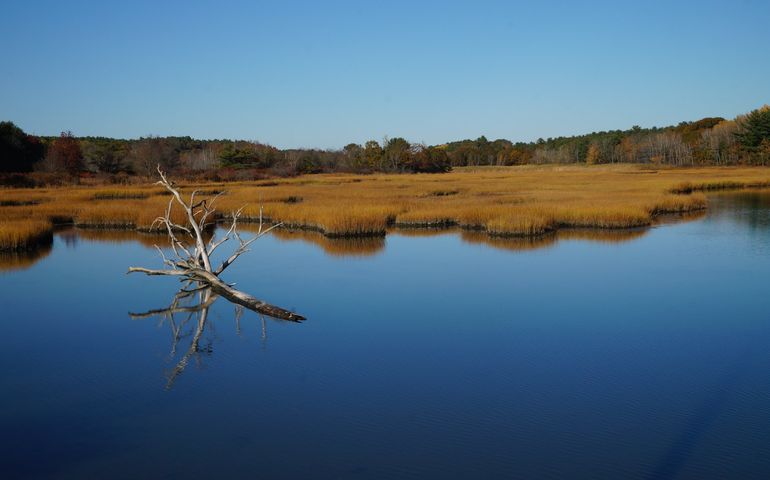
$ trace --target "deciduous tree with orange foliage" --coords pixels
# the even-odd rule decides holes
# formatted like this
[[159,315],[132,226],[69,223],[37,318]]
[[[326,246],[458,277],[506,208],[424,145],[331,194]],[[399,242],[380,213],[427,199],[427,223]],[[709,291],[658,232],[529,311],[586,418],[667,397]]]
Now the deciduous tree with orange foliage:
[[48,156],[49,164],[56,170],[63,170],[74,176],[78,175],[83,169],[83,156],[79,142],[70,131],[60,133],[62,134],[53,141],[48,150]]
[[586,156],[586,164],[596,164],[600,162],[600,152],[599,148],[595,143],[591,143],[588,148]]

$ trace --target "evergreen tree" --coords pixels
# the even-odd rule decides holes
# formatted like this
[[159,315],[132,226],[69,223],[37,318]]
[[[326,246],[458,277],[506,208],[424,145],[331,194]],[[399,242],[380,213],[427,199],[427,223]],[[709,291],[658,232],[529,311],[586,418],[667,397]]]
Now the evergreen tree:
[[738,118],[739,131],[735,134],[740,144],[748,151],[753,153],[758,152],[764,140],[770,141],[770,106],[764,104],[764,106]]

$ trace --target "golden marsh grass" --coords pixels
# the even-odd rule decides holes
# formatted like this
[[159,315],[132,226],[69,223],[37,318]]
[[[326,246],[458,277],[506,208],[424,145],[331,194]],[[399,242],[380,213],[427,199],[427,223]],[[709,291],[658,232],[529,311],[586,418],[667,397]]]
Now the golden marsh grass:
[[[565,228],[623,229],[650,225],[655,217],[667,213],[683,213],[706,208],[706,198],[700,191],[770,185],[770,169],[758,167],[653,168],[635,165],[568,166],[535,166],[462,168],[447,174],[385,175],[324,174],[269,181],[183,185],[183,191],[189,193],[194,189],[210,192],[226,191],[218,200],[218,208],[224,214],[245,205],[244,216],[251,220],[258,219],[260,205],[264,205],[264,216],[292,227],[314,230],[330,237],[383,236],[390,226],[434,227],[455,225],[494,236],[529,237]],[[41,232],[45,225],[67,223],[90,227],[148,230],[157,216],[166,208],[169,198],[155,184],[115,187],[78,186],[30,190],[0,189],[0,248],[15,248]],[[180,209],[174,209],[175,218],[182,221]],[[24,221],[34,223],[34,227],[26,226]]]
[[17,220],[4,220],[0,229],[0,244],[3,250],[8,250],[15,251],[32,249],[40,245],[51,243],[53,232],[53,227],[50,222],[44,219],[19,219]]

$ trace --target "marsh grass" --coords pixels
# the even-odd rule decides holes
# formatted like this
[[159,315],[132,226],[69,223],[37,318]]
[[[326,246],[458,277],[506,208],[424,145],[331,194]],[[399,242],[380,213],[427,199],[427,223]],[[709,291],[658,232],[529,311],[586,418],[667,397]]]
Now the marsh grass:
[[431,196],[435,196],[439,197],[444,196],[450,196],[459,194],[459,190],[437,190],[430,192],[426,195]]
[[[268,220],[284,222],[289,227],[319,232],[329,237],[348,237],[383,236],[389,227],[438,228],[455,226],[497,237],[522,237],[541,236],[565,228],[623,229],[649,226],[658,215],[697,211],[706,208],[706,199],[702,192],[723,189],[752,188],[770,185],[770,170],[761,167],[721,168],[649,168],[631,165],[594,166],[536,166],[468,168],[441,175],[365,175],[325,174],[268,181],[197,184],[183,184],[183,193],[188,194],[195,189],[212,193],[227,192],[217,200],[219,211],[225,214],[244,206],[244,220],[257,221],[261,204]],[[14,189],[0,190],[0,248],[17,248],[35,237],[44,224],[74,224],[86,227],[149,230],[155,219],[167,207],[168,199],[155,184],[111,188],[84,186],[32,190]],[[23,221],[35,222],[36,228],[23,227]],[[176,219],[181,220],[181,211],[173,210]]]
[[693,192],[715,191],[732,189],[755,188],[766,188],[770,187],[770,181],[763,180],[755,181],[741,181],[724,180],[720,181],[709,181],[698,183],[693,183],[688,181],[679,183],[670,189],[669,192],[675,194],[689,194]]
[[4,221],[0,230],[0,246],[2,246],[2,250],[18,251],[23,250],[32,250],[42,245],[51,244],[53,237],[53,227],[51,223],[45,220],[24,219],[20,220]]
[[142,199],[147,198],[150,194],[146,192],[136,191],[110,190],[102,190],[94,193],[92,198],[95,200],[113,200],[136,199]]
[[528,237],[541,235],[555,230],[558,224],[555,213],[544,209],[528,208],[524,209],[511,209],[511,211],[501,216],[495,217],[486,222],[485,228],[489,235],[496,236],[513,236]]
[[24,206],[28,206],[37,204],[40,202],[33,200],[14,200],[10,199],[6,200],[0,201],[0,207]]

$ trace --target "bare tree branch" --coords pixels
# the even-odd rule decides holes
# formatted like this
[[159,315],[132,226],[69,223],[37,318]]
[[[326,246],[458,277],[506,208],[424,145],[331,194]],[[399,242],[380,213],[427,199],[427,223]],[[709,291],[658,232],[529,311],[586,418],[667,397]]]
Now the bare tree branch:
[[[207,220],[215,214],[213,203],[221,195],[221,191],[210,199],[202,199],[196,203],[196,197],[200,192],[196,190],[190,194],[189,203],[185,202],[180,192],[158,166],[157,170],[161,180],[157,182],[172,194],[164,215],[157,218],[153,225],[158,224],[166,227],[170,245],[176,260],[168,259],[161,249],[157,247],[164,265],[170,268],[161,270],[138,267],[130,267],[127,273],[141,272],[150,275],[166,275],[179,277],[185,281],[198,283],[199,287],[193,290],[181,290],[185,292],[199,291],[208,286],[214,292],[234,303],[266,315],[290,321],[303,321],[305,317],[269,304],[243,292],[236,290],[220,279],[219,275],[241,256],[249,250],[248,246],[282,224],[275,224],[263,230],[263,207],[259,208],[259,226],[257,234],[251,239],[244,241],[240,236],[237,229],[238,221],[243,211],[243,207],[232,213],[230,226],[222,238],[215,240],[214,235],[207,243],[204,239],[203,232],[207,226]],[[233,239],[238,242],[237,248],[215,271],[212,267],[210,258],[213,252],[227,241]],[[188,225],[180,225],[172,221],[172,208],[175,202],[185,211]],[[188,234],[195,243],[195,250],[191,252],[175,234],[180,231]]]

